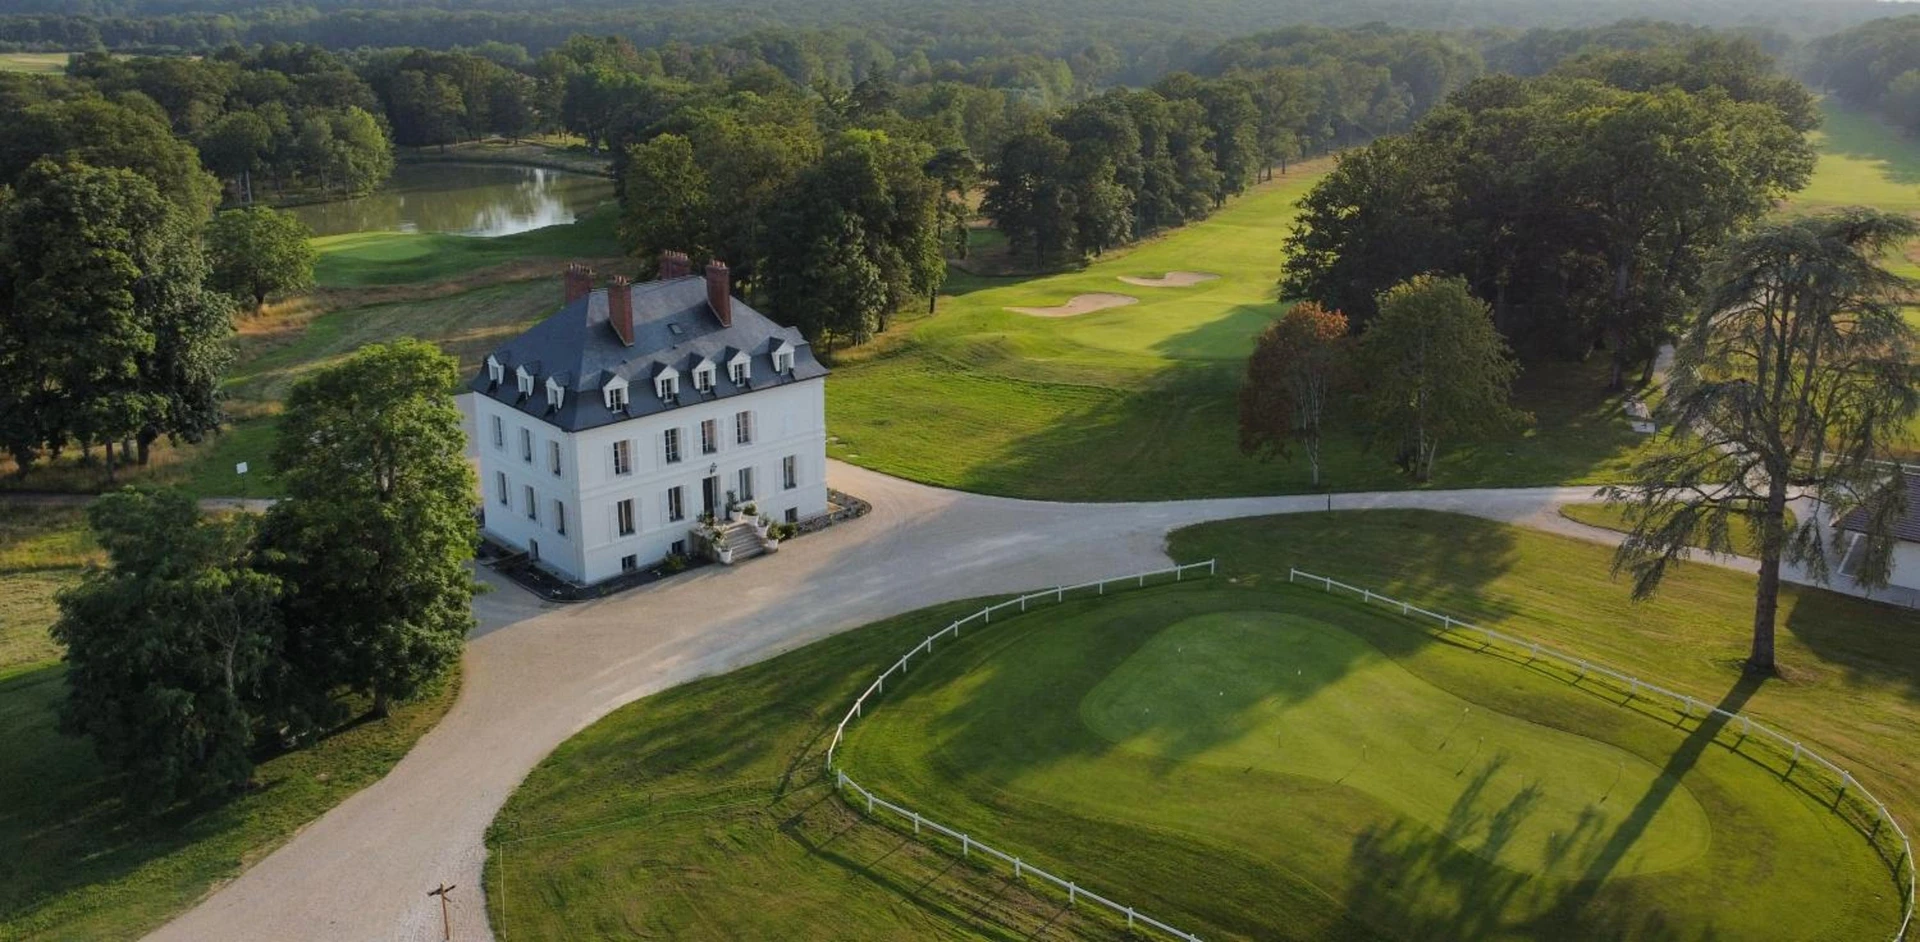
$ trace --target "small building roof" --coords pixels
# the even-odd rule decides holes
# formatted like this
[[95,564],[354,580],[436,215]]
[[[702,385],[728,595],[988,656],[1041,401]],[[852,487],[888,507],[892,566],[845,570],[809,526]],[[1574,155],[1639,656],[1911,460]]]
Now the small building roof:
[[[1902,479],[1906,508],[1904,513],[1894,522],[1893,533],[1895,538],[1902,541],[1920,543],[1920,472],[1902,469]],[[1866,533],[1872,515],[1877,508],[1871,501],[1857,507],[1839,522],[1838,529]]]

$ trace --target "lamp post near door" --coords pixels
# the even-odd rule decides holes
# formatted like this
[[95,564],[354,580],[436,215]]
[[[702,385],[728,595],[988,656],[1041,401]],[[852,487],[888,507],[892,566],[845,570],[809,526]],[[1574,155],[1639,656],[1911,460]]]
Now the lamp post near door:
[[448,896],[456,886],[442,883],[434,890],[427,893],[429,897],[439,897],[442,909],[443,921],[443,942],[450,942],[450,919],[448,907]]

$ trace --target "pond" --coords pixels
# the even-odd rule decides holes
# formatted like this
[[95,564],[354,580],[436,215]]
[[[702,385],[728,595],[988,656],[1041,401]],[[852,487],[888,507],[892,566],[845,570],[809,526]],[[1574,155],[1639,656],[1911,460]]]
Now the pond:
[[602,177],[541,168],[486,164],[432,163],[404,163],[397,166],[388,184],[366,197],[293,207],[289,210],[320,236],[372,231],[439,232],[485,237],[497,237],[574,221],[581,214],[613,196],[613,182]]

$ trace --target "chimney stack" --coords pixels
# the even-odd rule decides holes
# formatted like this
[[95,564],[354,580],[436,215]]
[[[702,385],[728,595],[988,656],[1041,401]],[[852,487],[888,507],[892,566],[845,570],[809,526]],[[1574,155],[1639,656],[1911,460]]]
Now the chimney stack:
[[567,264],[563,274],[563,304],[570,304],[587,296],[592,286],[592,270],[583,264],[576,262]]
[[731,312],[730,274],[727,266],[723,261],[713,260],[707,266],[705,272],[708,304],[723,327],[731,327]]
[[609,321],[624,346],[632,346],[634,342],[634,333],[632,309],[632,296],[629,279],[616,275],[611,278],[607,293]]
[[660,281],[686,276],[692,273],[689,257],[683,252],[668,250],[661,253],[658,265]]

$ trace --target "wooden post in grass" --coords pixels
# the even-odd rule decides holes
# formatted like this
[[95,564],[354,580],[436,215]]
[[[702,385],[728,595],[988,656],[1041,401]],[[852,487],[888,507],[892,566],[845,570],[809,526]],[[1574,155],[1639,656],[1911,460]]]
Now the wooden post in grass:
[[443,883],[434,890],[427,893],[429,897],[440,897],[443,919],[443,942],[450,942],[450,917],[448,905],[448,896],[456,886]]

